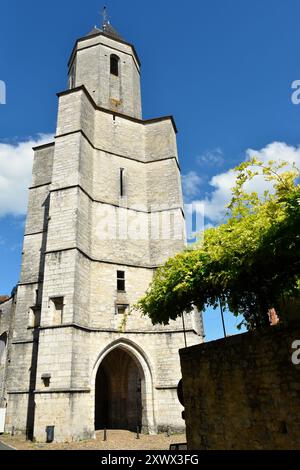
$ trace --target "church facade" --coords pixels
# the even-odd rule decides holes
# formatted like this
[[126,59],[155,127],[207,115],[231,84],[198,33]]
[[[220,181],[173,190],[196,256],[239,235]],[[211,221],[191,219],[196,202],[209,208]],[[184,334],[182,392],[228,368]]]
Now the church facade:
[[[77,40],[69,62],[69,89],[58,94],[58,114],[55,141],[34,149],[33,178],[30,189],[20,281],[13,297],[0,305],[1,366],[0,371],[0,405],[4,419],[6,432],[20,432],[39,441],[46,441],[46,426],[55,426],[55,441],[66,441],[93,437],[99,428],[139,430],[152,433],[167,430],[180,430],[185,427],[181,416],[182,408],[177,397],[177,385],[181,377],[178,349],[185,347],[183,320],[173,321],[167,326],[155,326],[134,307],[148,287],[158,266],[184,248],[186,242],[180,171],[177,152],[175,123],[171,116],[142,120],[140,81],[140,62],[134,47],[122,39],[107,21],[102,30],[96,28],[86,36]],[[188,346],[203,341],[201,314],[193,313],[184,316],[185,334]]]

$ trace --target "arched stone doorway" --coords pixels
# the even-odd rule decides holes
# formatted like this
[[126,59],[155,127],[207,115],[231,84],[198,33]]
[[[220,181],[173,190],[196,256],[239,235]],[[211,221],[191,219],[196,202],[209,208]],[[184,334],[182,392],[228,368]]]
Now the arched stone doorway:
[[137,359],[124,348],[120,347],[116,347],[107,354],[101,362],[96,375],[95,388],[95,429],[97,430],[106,428],[111,429],[127,429],[133,431],[137,430],[137,425],[141,430],[145,425],[143,405],[145,390],[145,379],[143,370]]

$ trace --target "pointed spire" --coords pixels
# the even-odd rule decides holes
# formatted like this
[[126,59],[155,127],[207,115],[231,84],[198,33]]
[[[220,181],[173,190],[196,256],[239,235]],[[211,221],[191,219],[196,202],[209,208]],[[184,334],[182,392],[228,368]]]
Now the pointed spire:
[[106,5],[104,7],[102,12],[103,20],[102,29],[104,33],[113,38],[122,40],[122,38],[119,34],[112,26],[110,23]]
[[102,18],[103,16],[102,25],[102,29],[101,29],[96,26],[86,35],[88,36],[97,35],[95,34],[103,33],[108,36],[109,36],[114,39],[120,40],[124,40],[123,39],[120,35],[113,27],[110,23],[108,16],[107,9],[108,8],[104,7],[101,13]]

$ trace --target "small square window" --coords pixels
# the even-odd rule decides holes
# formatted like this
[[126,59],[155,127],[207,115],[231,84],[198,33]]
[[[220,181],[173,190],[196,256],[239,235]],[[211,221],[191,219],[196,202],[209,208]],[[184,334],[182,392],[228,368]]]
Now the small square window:
[[41,309],[35,307],[31,307],[29,310],[29,322],[28,326],[31,328],[34,328],[40,326]]
[[125,272],[123,271],[117,271],[117,290],[120,292],[125,292]]
[[117,304],[116,307],[116,314],[119,315],[125,315],[127,313],[128,309],[129,306],[126,304]]
[[45,387],[49,387],[50,386],[51,374],[47,373],[45,374],[43,374],[41,378],[43,383]]
[[53,325],[61,325],[63,322],[64,302],[64,297],[59,297],[55,298],[50,299],[52,311],[53,319]]

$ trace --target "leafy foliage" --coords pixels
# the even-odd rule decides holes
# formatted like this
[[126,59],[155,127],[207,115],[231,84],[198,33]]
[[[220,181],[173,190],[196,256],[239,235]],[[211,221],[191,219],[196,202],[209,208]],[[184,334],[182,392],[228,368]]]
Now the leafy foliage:
[[[143,313],[149,315],[154,324],[160,323],[165,324],[181,315],[185,311],[192,311],[194,304],[199,310],[203,310],[208,306],[216,307],[220,301],[236,315],[242,314],[244,319],[243,323],[250,329],[269,325],[268,310],[274,306],[280,315],[280,303],[283,295],[298,295],[299,291],[298,279],[300,278],[300,188],[298,183],[299,171],[296,167],[286,171],[287,162],[277,164],[271,160],[267,166],[254,158],[236,168],[237,175],[236,184],[232,191],[232,199],[228,207],[227,222],[215,228],[208,229],[192,247],[170,259],[158,270],[148,291],[138,304]],[[259,176],[270,182],[274,189],[273,193],[266,191],[262,198],[255,192],[246,192],[245,187],[255,178]]]

